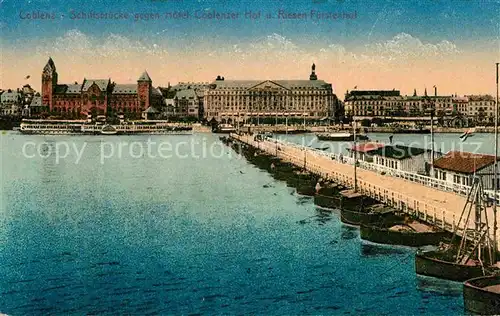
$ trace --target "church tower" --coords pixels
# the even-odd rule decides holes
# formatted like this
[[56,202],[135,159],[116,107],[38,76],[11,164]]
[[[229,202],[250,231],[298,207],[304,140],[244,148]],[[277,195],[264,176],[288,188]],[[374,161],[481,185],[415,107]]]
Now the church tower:
[[317,76],[315,72],[315,68],[316,68],[315,64],[313,63],[311,68],[312,72],[311,70],[310,80],[317,80]]
[[138,87],[137,91],[139,102],[139,107],[141,111],[143,111],[147,109],[150,105],[151,101],[152,81],[147,72],[148,71],[144,71],[144,72],[139,78],[137,82],[138,83]]
[[58,79],[58,75],[56,69],[55,63],[53,61],[49,56],[49,59],[43,70],[42,75],[42,103],[44,106],[48,106],[51,111],[53,107],[53,95]]

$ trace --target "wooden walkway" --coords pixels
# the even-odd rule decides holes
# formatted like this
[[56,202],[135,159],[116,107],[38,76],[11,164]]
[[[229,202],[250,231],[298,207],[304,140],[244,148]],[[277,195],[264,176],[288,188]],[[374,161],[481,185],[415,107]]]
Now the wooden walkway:
[[[466,197],[450,192],[445,192],[413,182],[402,179],[384,175],[373,171],[357,168],[357,179],[358,192],[376,199],[390,206],[452,232],[458,226],[459,232],[463,230],[465,219],[458,223],[462,211],[466,203]],[[321,177],[343,185],[350,188],[354,188],[354,170],[353,166],[341,163],[303,147],[290,145],[269,140],[257,142],[253,140],[253,136],[231,134],[234,138],[272,154],[321,176]],[[493,228],[493,208],[488,208],[488,220],[491,228]],[[473,228],[473,219],[469,219],[469,228]],[[497,245],[500,245],[499,240],[497,235]]]

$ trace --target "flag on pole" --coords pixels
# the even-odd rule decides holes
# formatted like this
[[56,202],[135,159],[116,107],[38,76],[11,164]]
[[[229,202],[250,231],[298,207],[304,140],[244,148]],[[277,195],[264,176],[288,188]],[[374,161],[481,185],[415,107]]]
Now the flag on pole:
[[469,137],[473,136],[474,130],[475,129],[471,128],[465,132],[459,137],[462,141],[462,142],[464,141]]

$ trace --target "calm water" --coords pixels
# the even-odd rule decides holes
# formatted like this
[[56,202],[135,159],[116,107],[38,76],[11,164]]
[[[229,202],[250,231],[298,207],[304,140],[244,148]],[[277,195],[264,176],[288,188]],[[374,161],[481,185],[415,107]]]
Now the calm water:
[[[217,145],[217,137],[210,135],[178,136],[150,136],[150,142],[167,142],[174,147],[178,144],[180,156],[192,150],[184,142],[195,140],[194,151],[205,158],[154,158],[138,151],[140,144],[147,146],[148,136],[106,137],[66,136],[25,136],[11,133],[1,135],[0,282],[0,311],[10,315],[63,314],[156,314],[304,314],[463,314],[462,284],[415,276],[413,263],[414,249],[374,245],[360,241],[358,229],[341,224],[338,214],[316,209],[311,199],[295,196],[294,191],[251,165],[226,148]],[[101,147],[110,157],[111,147],[125,144],[120,158],[117,153],[101,163]],[[58,162],[53,154],[58,145],[61,151],[66,141],[72,152]],[[87,144],[78,163],[72,146],[80,148]],[[135,151],[131,155],[127,148],[133,142]],[[34,159],[23,156],[23,145],[28,153]]]

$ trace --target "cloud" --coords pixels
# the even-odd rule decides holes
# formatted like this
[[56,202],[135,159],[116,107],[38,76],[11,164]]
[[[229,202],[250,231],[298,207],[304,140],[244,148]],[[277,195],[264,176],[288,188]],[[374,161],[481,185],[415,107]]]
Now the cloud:
[[98,38],[87,35],[76,29],[71,29],[55,39],[53,43],[37,47],[37,52],[49,55],[60,55],[64,54],[69,57],[73,56],[78,57],[111,58],[124,58],[137,55],[152,56],[162,56],[168,53],[166,48],[154,43],[148,43],[140,41],[131,40],[125,36],[114,34],[112,33],[103,38]]
[[366,45],[366,51],[376,56],[377,55],[382,58],[380,59],[405,61],[411,59],[421,59],[441,57],[449,57],[461,53],[455,44],[447,40],[443,40],[434,44],[430,43],[424,43],[418,38],[406,33],[399,33],[389,40],[384,42]]

